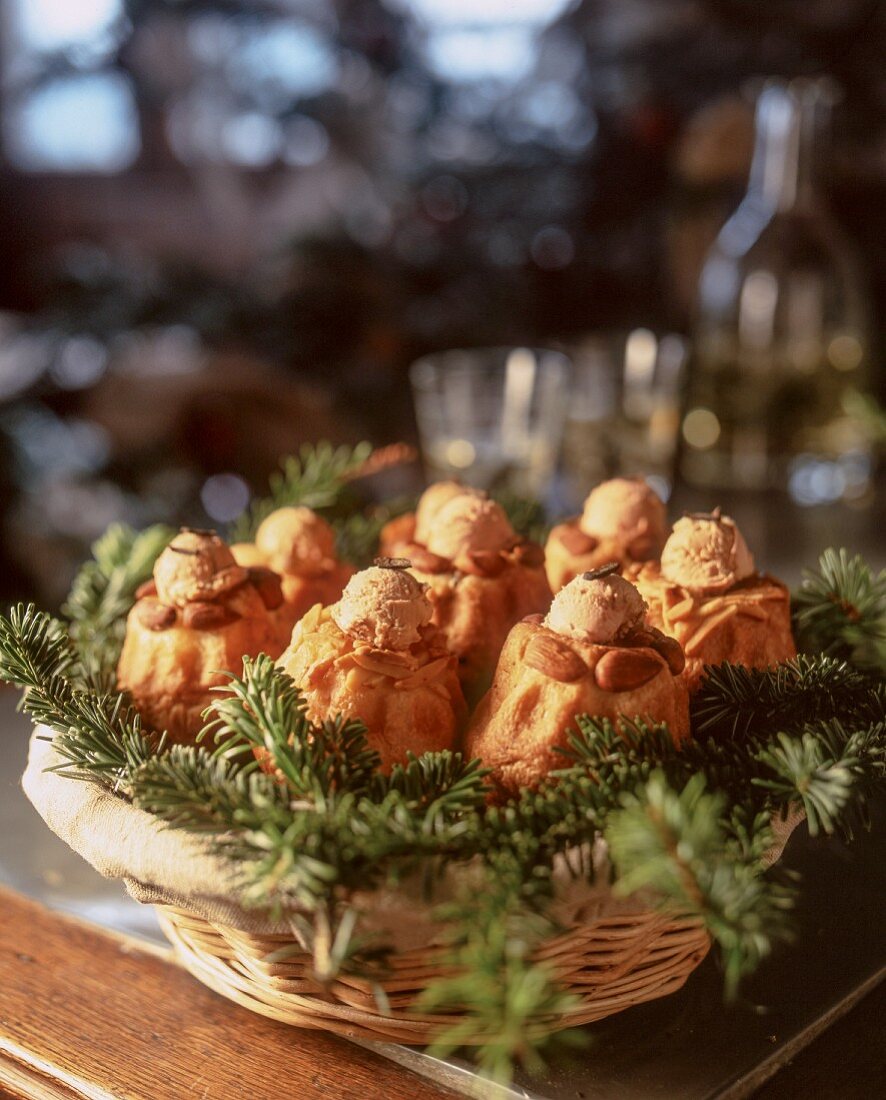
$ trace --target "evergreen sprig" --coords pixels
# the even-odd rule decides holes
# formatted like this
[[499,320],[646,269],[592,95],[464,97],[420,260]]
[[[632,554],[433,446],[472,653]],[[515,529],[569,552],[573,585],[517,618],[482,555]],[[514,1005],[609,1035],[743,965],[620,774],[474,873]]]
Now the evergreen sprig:
[[131,772],[162,746],[162,739],[144,733],[140,717],[120,694],[98,692],[79,683],[77,655],[58,621],[31,605],[18,604],[5,616],[0,616],[0,678],[24,689],[22,708],[38,723],[44,724],[55,732],[54,745],[63,762],[55,770],[71,778],[99,782],[126,790]]
[[801,585],[793,600],[795,630],[800,647],[814,653],[824,653],[882,673],[886,671],[886,569],[875,575],[859,554],[851,557],[845,549],[828,549],[820,556],[818,570],[805,570]]
[[838,717],[863,722],[875,721],[886,709],[886,692],[882,678],[872,676],[841,659],[829,656],[800,654],[797,658],[767,669],[752,669],[726,662],[706,669],[706,676],[692,701],[691,716],[694,735],[706,734],[719,739],[742,740],[755,735],[770,736],[775,729],[799,729],[805,723]]
[[297,455],[289,456],[282,460],[280,470],[271,475],[268,495],[254,502],[232,525],[228,536],[231,542],[252,541],[261,522],[276,509],[286,506],[303,506],[322,511],[333,508],[340,498],[348,482],[366,463],[372,453],[372,445],[364,441],[353,447],[344,446],[336,447],[326,442],[315,444],[304,444]]
[[523,865],[504,851],[486,866],[480,881],[462,890],[457,901],[440,911],[451,931],[447,960],[453,972],[430,983],[419,997],[416,1009],[427,1013],[454,1012],[459,1016],[437,1036],[429,1051],[442,1058],[467,1045],[476,1048],[475,1059],[483,1076],[496,1083],[507,1086],[517,1065],[536,1075],[558,1050],[576,1049],[587,1044],[587,1035],[574,1029],[550,1034],[546,1024],[571,1012],[580,1004],[579,997],[563,989],[550,965],[532,958],[534,950],[557,929],[538,909],[540,891],[547,897],[550,888],[528,894]]
[[116,667],[123,641],[126,616],[134,601],[136,589],[150,578],[155,560],[173,536],[172,528],[157,524],[139,533],[123,524],[113,524],[92,546],[93,558],[83,565],[76,576],[62,612],[69,621],[69,632],[80,662],[83,676],[98,690],[109,692],[114,689]]
[[721,824],[727,803],[724,795],[707,791],[704,776],[694,775],[680,792],[671,787],[662,771],[656,770],[640,790],[623,796],[623,808],[611,814],[604,831],[612,859],[618,871],[616,889],[625,895],[642,890],[654,890],[659,906],[665,899],[680,911],[699,917],[722,952],[728,996],[733,996],[741,977],[755,968],[778,940],[790,938],[787,917],[796,893],[763,870],[762,864],[746,855],[769,841],[768,826],[764,826],[763,840],[739,845]]

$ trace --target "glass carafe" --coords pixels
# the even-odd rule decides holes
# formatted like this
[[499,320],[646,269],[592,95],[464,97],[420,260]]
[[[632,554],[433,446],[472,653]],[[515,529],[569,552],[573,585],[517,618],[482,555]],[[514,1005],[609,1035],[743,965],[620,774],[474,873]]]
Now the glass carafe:
[[695,355],[683,428],[682,474],[691,484],[730,489],[786,488],[801,504],[863,496],[870,478],[871,454],[863,423],[857,416],[857,395],[865,389],[868,366],[867,310],[853,249],[824,205],[816,181],[823,125],[833,101],[833,84],[825,79],[769,80],[759,96],[756,113],[756,141],[748,190],[740,205],[722,229],[702,268],[694,329]]

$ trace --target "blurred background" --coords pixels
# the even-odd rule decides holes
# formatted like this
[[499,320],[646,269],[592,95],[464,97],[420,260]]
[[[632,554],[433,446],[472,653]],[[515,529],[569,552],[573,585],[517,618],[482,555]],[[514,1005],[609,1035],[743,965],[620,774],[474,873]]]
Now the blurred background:
[[[423,442],[429,472],[489,481],[526,462],[536,471],[530,485],[557,512],[573,510],[595,482],[612,473],[645,473],[664,496],[710,502],[732,493],[803,518],[822,544],[848,528],[874,536],[881,519],[886,273],[886,4],[878,0],[344,0],[0,0],[0,576],[0,599],[25,594],[57,604],[91,541],[115,518],[140,526],[161,519],[224,527],[262,490],[279,457],[311,439]],[[452,405],[444,387],[480,362],[427,359],[410,381],[410,363],[444,349],[494,347],[511,378],[499,407],[512,438],[528,437],[507,406],[543,361],[530,347],[559,349],[572,366],[550,384],[539,449],[493,468],[478,461],[491,426],[442,423],[434,410]],[[474,391],[463,389],[449,420],[475,408]],[[394,489],[415,488],[422,473],[404,470]]]

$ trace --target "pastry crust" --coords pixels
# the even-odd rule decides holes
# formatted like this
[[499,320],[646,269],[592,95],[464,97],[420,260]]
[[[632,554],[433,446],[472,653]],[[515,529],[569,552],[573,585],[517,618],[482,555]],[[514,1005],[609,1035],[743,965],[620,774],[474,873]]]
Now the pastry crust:
[[338,714],[361,719],[366,726],[368,743],[380,753],[382,770],[389,771],[395,763],[405,763],[407,751],[419,755],[427,751],[456,750],[467,710],[456,670],[456,657],[447,650],[441,633],[431,625],[420,627],[420,640],[404,650],[380,650],[360,641],[343,631],[332,618],[331,609],[316,605],[302,618],[293,631],[291,643],[278,662],[300,688],[307,702],[307,715],[316,722]]
[[648,621],[681,644],[687,657],[683,676],[691,693],[698,689],[706,664],[715,665],[727,661],[753,668],[763,668],[796,657],[796,648],[791,630],[789,590],[782,582],[768,575],[755,574],[717,593],[703,594],[670,582],[662,576],[659,562],[650,562],[627,569],[625,577],[636,585],[648,605]]
[[[309,609],[318,603],[326,605],[337,601],[349,579],[357,571],[351,565],[332,559],[326,559],[303,572],[290,571],[277,568],[282,584],[283,602],[273,613],[274,624],[279,644],[278,652],[288,645],[295,625]],[[240,543],[232,545],[231,550],[237,563],[248,567],[260,564],[273,568],[275,564],[255,543]]]
[[463,573],[441,558],[433,565],[437,572],[421,568],[427,552],[413,544],[404,548],[404,556],[413,560],[412,575],[429,586],[428,594],[434,608],[433,622],[443,631],[448,648],[458,656],[460,678],[468,701],[476,700],[490,682],[501,650],[510,629],[528,614],[547,611],[551,601],[551,592],[544,570],[541,548],[534,545],[523,542],[489,562],[489,572]]
[[635,560],[625,546],[613,538],[598,539],[581,531],[579,525],[579,517],[574,517],[551,528],[545,547],[545,567],[551,590],[555,594],[577,576],[615,561],[625,566],[633,564]]
[[[224,672],[241,673],[243,655],[255,656],[262,651],[275,658],[282,649],[272,615],[256,584],[248,579],[226,596],[212,601],[194,601],[180,608],[164,603],[149,591],[136,602],[128,617],[125,638],[117,670],[118,688],[128,691],[147,728],[166,732],[171,742],[191,744],[204,723],[202,713],[218,695],[211,689],[229,682]],[[185,625],[193,620],[211,625]]]
[[[499,660],[492,686],[475,713],[466,735],[466,756],[477,757],[493,771],[490,778],[502,797],[517,796],[522,788],[535,788],[550,772],[567,764],[557,749],[566,747],[577,716],[584,713],[616,720],[621,716],[667,723],[677,742],[689,736],[688,695],[684,682],[672,672],[667,660],[657,648],[654,633],[639,632],[636,641],[654,643],[612,646],[577,642],[548,629],[534,616],[511,629]],[[618,691],[613,680],[636,685]],[[620,666],[613,677],[613,665]]]

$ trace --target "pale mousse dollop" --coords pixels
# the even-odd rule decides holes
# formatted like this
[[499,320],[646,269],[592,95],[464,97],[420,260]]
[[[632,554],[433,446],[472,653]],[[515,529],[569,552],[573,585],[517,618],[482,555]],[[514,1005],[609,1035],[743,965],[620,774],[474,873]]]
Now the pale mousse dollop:
[[483,497],[482,493],[478,490],[451,480],[433,483],[427,488],[418,501],[415,514],[415,540],[426,545],[433,529],[439,512],[458,496]]
[[431,552],[445,558],[454,560],[462,555],[474,552],[501,551],[514,541],[515,533],[502,507],[494,501],[478,495],[460,494],[452,499],[436,513],[433,529],[430,533],[426,545]]
[[599,484],[587,497],[579,523],[582,533],[601,539],[612,539],[620,543],[626,544],[646,534],[659,548],[664,541],[667,525],[665,505],[656,492],[642,479],[615,478]]
[[246,571],[238,566],[228,546],[215,532],[184,528],[161,553],[155,564],[153,573],[158,598],[165,604],[182,607],[191,601],[212,600],[246,579]]
[[255,537],[255,546],[270,567],[279,573],[316,573],[328,568],[335,556],[335,534],[330,525],[310,508],[302,506],[290,506],[275,510],[260,524]]
[[352,576],[345,588],[339,601],[331,609],[332,618],[342,631],[379,649],[404,650],[421,639],[420,629],[430,622],[433,612],[432,605],[426,594],[426,587],[403,568],[375,565]]
[[643,625],[647,606],[637,589],[621,576],[614,574],[598,577],[582,574],[576,577],[556,594],[544,623],[552,631],[583,643],[606,645],[616,644],[628,637]]
[[714,593],[724,591],[755,573],[755,564],[753,556],[735,523],[730,517],[715,512],[709,515],[689,515],[678,520],[662,551],[661,562],[661,574],[667,581],[700,593]]

